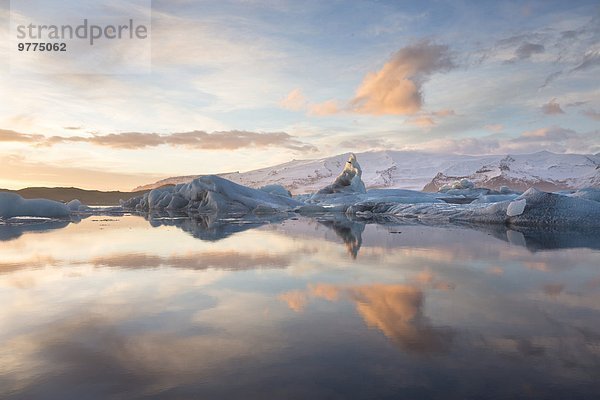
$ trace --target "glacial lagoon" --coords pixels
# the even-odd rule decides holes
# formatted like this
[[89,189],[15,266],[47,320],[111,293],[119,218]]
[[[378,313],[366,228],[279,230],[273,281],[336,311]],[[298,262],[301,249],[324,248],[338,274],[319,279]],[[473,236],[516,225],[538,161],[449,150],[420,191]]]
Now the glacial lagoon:
[[495,226],[413,224],[389,219],[362,221],[335,214],[312,217],[274,215],[266,218],[224,219],[172,214],[93,215],[73,222],[48,219],[11,219],[0,224],[0,397],[8,399],[154,399],[166,398],[243,399],[400,399],[517,398],[594,399],[600,391],[600,240],[599,231],[515,229]]

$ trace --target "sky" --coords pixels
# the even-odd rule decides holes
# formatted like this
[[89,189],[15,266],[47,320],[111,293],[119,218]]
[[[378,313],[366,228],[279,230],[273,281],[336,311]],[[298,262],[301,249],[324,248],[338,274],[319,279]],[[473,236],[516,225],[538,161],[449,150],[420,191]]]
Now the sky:
[[[0,187],[13,189],[31,186],[75,186],[84,188],[126,190],[170,176],[246,171],[297,159],[322,158],[350,151],[403,150],[464,154],[515,154],[545,150],[561,153],[599,153],[600,143],[600,6],[597,1],[333,1],[251,0],[230,1],[152,0],[151,5],[151,52],[146,64],[122,74],[109,68],[112,61],[124,57],[120,46],[109,47],[110,57],[100,61],[71,54],[34,63],[43,73],[14,69],[10,17],[43,19],[45,9],[37,9],[34,17],[19,7],[19,0],[0,0]],[[80,14],[90,18],[105,19],[112,7],[139,7],[135,0],[95,2],[94,11]],[[51,2],[55,10],[72,5],[73,0]]]

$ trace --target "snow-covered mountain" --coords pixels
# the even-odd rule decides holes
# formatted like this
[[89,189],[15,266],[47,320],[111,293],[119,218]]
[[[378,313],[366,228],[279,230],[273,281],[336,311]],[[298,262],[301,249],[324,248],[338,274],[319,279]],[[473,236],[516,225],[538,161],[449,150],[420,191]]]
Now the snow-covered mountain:
[[[357,154],[357,158],[361,165],[363,172],[362,179],[368,188],[399,188],[432,191],[436,191],[441,186],[459,179],[466,178],[474,182],[476,186],[497,189],[501,186],[508,186],[519,191],[534,186],[542,190],[576,189],[586,187],[600,187],[600,154],[593,155],[573,154],[556,154],[544,151],[531,154],[478,156],[438,154],[418,152],[394,151],[373,151]],[[331,157],[313,160],[295,160],[275,166],[247,172],[222,173],[220,176],[240,184],[251,187],[259,187],[271,184],[279,184],[284,186],[294,194],[314,192],[331,183],[342,169],[350,154],[346,153]],[[138,187],[133,191],[146,190],[169,184],[186,183],[201,175],[190,175],[164,179],[155,183]]]
[[435,177],[423,189],[427,191],[436,191],[441,185],[452,182],[459,178],[466,178],[474,182],[477,186],[497,189],[501,186],[506,186],[518,190],[524,190],[533,187],[546,191],[551,191],[589,187],[600,187],[600,154],[594,155],[570,154],[556,154],[544,151],[531,154],[509,155],[477,160],[481,162],[467,161],[457,164],[437,173]]

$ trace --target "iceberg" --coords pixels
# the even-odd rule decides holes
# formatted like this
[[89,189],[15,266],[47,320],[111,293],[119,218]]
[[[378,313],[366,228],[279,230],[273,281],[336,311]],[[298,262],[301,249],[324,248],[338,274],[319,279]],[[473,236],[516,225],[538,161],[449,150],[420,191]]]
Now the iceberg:
[[518,226],[563,226],[570,225],[580,227],[589,227],[600,226],[600,203],[596,201],[583,198],[566,196],[559,194],[540,191],[534,188],[530,188],[515,200],[507,204],[507,211],[506,222],[511,225]]
[[292,210],[297,207],[304,205],[304,203],[286,196],[272,193],[280,190],[267,191],[246,187],[214,175],[200,176],[189,183],[154,189],[142,196],[135,197],[122,203],[123,208],[141,211],[164,210],[180,210],[189,212],[204,213],[238,214],[243,215],[252,212],[259,214],[265,214]]
[[0,192],[0,217],[4,218],[21,217],[37,217],[60,218],[68,217],[72,210],[66,205],[60,202],[46,199],[25,199],[18,194],[12,193]]
[[592,227],[600,227],[600,202],[582,198],[540,191],[532,188],[514,199],[510,199],[494,203],[455,204],[439,203],[423,203],[407,204],[385,201],[370,201],[360,202],[348,207],[345,214],[368,218],[374,215],[389,214],[401,219],[416,219],[422,221],[442,223],[461,222],[489,224],[503,224],[508,226],[541,227],[559,227],[563,226]]
[[362,170],[357,160],[356,155],[352,153],[349,158],[340,174],[336,178],[333,183],[319,190],[315,195],[323,195],[343,193],[345,194],[362,193],[366,193],[366,188],[361,178],[362,176]]
[[342,171],[336,178],[333,183],[321,189],[312,195],[305,195],[297,196],[296,199],[304,201],[309,204],[314,205],[318,205],[330,211],[334,211],[345,212],[348,208],[357,203],[372,202],[378,203],[382,202],[389,203],[442,203],[437,194],[405,189],[372,189],[367,191],[362,180],[362,170],[355,155],[351,154]]
[[79,200],[75,199],[70,201],[66,204],[70,211],[73,212],[90,212],[92,209],[88,206],[84,204]]
[[578,190],[570,195],[573,197],[585,199],[600,202],[600,189],[592,188],[585,188]]

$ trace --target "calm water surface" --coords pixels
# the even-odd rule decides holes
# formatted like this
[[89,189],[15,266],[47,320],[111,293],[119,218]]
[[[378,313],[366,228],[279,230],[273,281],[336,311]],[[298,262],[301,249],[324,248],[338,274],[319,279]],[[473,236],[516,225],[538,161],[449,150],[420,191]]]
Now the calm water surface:
[[0,225],[0,399],[132,399],[143,398],[208,399],[392,399],[517,398],[591,399],[600,397],[600,236],[562,232],[543,233],[409,225],[367,225],[338,218],[326,220],[296,219],[269,223],[159,218],[93,216],[73,225],[60,222]]

